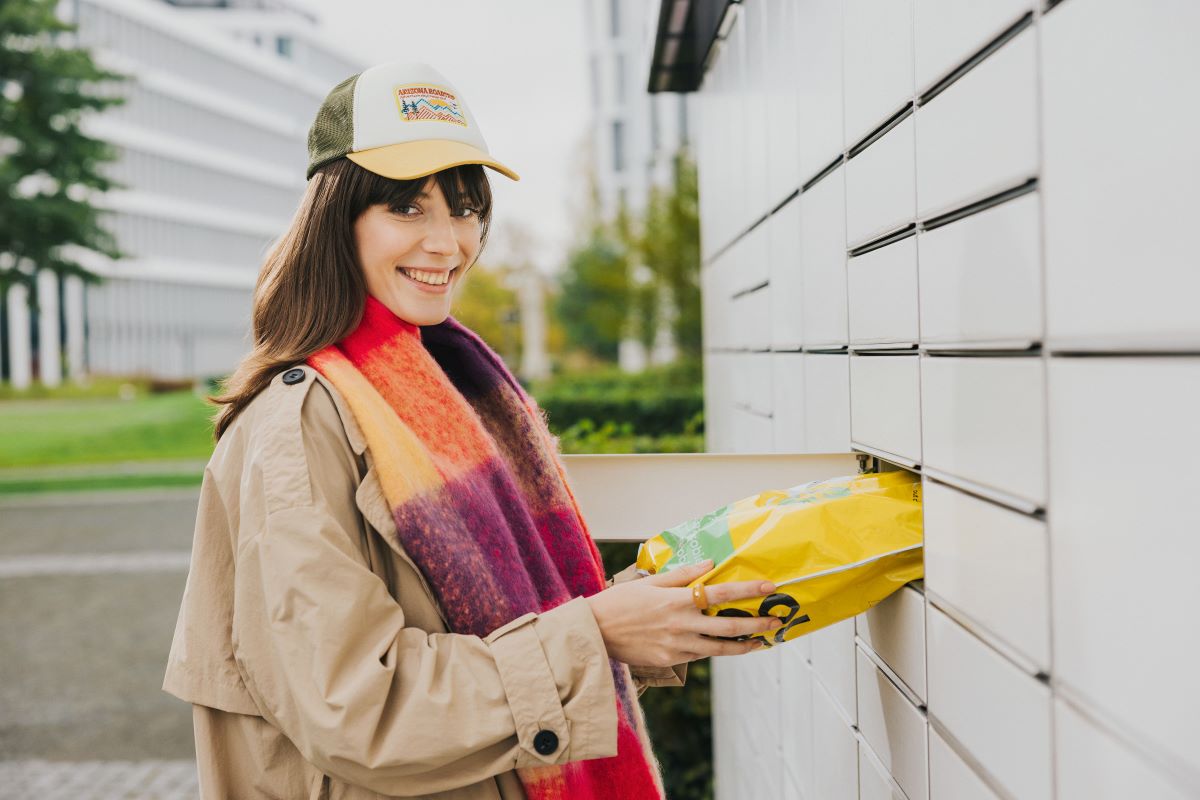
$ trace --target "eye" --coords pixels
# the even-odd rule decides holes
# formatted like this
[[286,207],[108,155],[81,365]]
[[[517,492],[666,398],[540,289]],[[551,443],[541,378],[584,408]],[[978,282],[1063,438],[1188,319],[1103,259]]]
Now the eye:
[[420,214],[420,208],[415,205],[401,205],[399,206],[395,206],[390,209],[392,213],[396,214],[403,217],[411,217]]
[[477,216],[479,213],[477,209],[469,207],[461,207],[452,211],[452,216],[463,218],[468,218],[472,216]]

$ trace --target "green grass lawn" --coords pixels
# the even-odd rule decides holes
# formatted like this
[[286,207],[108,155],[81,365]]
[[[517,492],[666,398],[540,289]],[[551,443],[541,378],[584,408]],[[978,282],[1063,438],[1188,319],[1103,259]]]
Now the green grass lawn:
[[114,398],[77,399],[56,398],[3,400],[0,407],[0,468],[43,467],[173,459],[208,459],[212,449],[210,417],[213,409],[200,397],[189,391],[152,395],[141,395],[129,400]]

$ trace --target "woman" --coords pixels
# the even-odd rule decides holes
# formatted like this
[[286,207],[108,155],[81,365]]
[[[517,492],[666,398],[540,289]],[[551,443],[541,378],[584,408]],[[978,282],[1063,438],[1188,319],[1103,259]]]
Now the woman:
[[[771,630],[779,620],[712,618],[697,612],[686,584],[704,570],[683,570],[608,587],[541,414],[490,348],[448,314],[454,293],[480,252],[490,219],[491,195],[482,164],[516,178],[489,154],[474,119],[454,88],[424,64],[379,64],[337,86],[326,99],[310,132],[309,186],[290,228],[266,259],[253,298],[254,349],[228,381],[216,422],[217,445],[204,475],[190,570],[163,689],[193,704],[201,793],[204,798],[658,798],[663,792],[635,694],[648,685],[681,684],[685,662],[703,656],[747,652],[751,643],[720,639]],[[708,602],[760,595],[773,589],[756,583],[714,586]]]

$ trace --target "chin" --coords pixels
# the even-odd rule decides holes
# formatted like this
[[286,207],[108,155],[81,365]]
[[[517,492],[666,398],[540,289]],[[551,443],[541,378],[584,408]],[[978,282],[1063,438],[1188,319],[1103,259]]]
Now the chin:
[[412,308],[410,304],[389,304],[389,308],[397,317],[417,326],[427,326],[439,324],[445,320],[449,314],[449,309]]

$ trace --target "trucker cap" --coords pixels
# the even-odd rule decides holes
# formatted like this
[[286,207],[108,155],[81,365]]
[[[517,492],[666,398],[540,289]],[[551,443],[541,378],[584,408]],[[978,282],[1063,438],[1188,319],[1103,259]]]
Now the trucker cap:
[[376,65],[341,82],[327,95],[308,133],[309,160],[306,178],[310,178],[318,168],[343,156],[371,172],[393,179],[414,179],[456,166],[473,163],[488,166],[512,179],[519,180],[517,173],[491,157],[479,126],[457,90],[443,76],[427,64],[397,61]]

